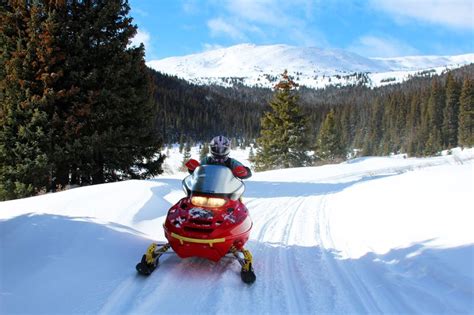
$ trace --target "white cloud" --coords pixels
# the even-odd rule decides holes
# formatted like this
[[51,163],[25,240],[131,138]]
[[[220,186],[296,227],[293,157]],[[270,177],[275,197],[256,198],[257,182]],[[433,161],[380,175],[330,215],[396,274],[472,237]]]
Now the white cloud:
[[232,0],[227,2],[226,7],[228,12],[232,15],[244,20],[251,22],[256,22],[262,24],[277,26],[284,24],[288,24],[290,15],[282,10],[283,9],[279,2],[282,1],[272,0]]
[[373,36],[368,35],[360,38],[347,48],[347,50],[354,52],[362,56],[367,57],[397,57],[404,56],[415,55],[419,54],[419,51],[413,47],[396,39],[389,37],[384,37],[384,38]]
[[470,0],[371,0],[372,7],[379,9],[395,15],[396,18],[412,18],[421,21],[457,28],[474,30],[474,1]]
[[145,49],[150,45],[151,37],[149,33],[143,30],[138,29],[137,32],[137,33],[131,40],[130,46],[133,46],[138,47],[142,42],[145,46]]
[[210,51],[219,49],[224,47],[224,46],[217,44],[212,44],[206,43],[204,44],[203,45],[203,51]]
[[214,37],[223,35],[231,38],[235,40],[245,40],[246,36],[241,32],[239,28],[238,28],[226,21],[222,18],[217,18],[215,19],[209,20],[207,24],[211,32],[211,36],[215,36]]
[[271,26],[278,28],[297,27],[301,27],[306,23],[305,19],[310,19],[315,0],[294,0],[290,1],[286,0],[227,0],[224,2],[227,12],[232,16],[237,17],[242,20],[250,23],[254,23]]
[[208,25],[211,31],[212,36],[226,35],[235,40],[247,40],[252,37],[256,36],[265,41],[281,40],[282,36],[292,39],[295,44],[310,46],[327,46],[327,41],[322,33],[309,26],[308,23],[312,16],[307,12],[312,8],[314,0],[295,0],[291,1],[283,0],[224,0],[219,2],[219,9],[225,9],[219,12],[218,17],[209,21]]

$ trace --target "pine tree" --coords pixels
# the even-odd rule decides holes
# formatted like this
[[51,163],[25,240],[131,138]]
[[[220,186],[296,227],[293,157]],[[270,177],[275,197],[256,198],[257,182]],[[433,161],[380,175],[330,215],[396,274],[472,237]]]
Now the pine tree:
[[406,130],[408,134],[406,138],[406,143],[405,145],[407,152],[410,156],[414,156],[419,154],[419,142],[421,123],[421,102],[420,98],[421,98],[419,94],[415,94],[412,98],[410,104],[410,111],[409,109],[406,125]]
[[431,92],[429,90],[425,90],[422,94],[420,100],[420,122],[416,142],[418,143],[417,150],[417,155],[422,156],[426,156],[426,144],[428,141],[430,131],[429,126],[428,104],[429,100],[429,96]]
[[400,153],[402,152],[406,152],[406,148],[405,144],[407,136],[406,127],[407,116],[409,115],[410,107],[410,103],[408,98],[405,93],[398,92],[395,96],[395,101],[396,107],[395,114],[393,135],[395,146],[394,152]]
[[256,169],[261,170],[295,167],[305,166],[309,163],[309,159],[306,153],[308,146],[306,120],[302,114],[298,102],[298,97],[296,93],[296,84],[288,75],[286,70],[282,75],[282,79],[275,87],[275,93],[273,98],[270,102],[271,111],[265,112],[261,122],[261,134],[258,140],[259,148],[256,158]]
[[346,152],[341,140],[341,127],[335,119],[334,114],[334,110],[331,110],[327,115],[324,121],[319,133],[315,152],[318,158],[324,161],[333,161],[337,159],[345,158]]
[[25,196],[73,183],[83,184],[151,176],[160,173],[163,158],[158,153],[161,142],[155,123],[156,108],[152,98],[151,81],[144,62],[144,47],[128,47],[129,40],[136,32],[136,26],[132,26],[127,1],[115,0],[105,2],[97,0],[85,1],[18,1],[10,0],[2,9],[0,24],[2,30],[0,37],[2,66],[0,72],[1,103],[0,122],[0,177],[1,181],[0,194],[2,199]]
[[428,139],[425,146],[425,155],[431,155],[441,150],[442,146],[442,141],[441,132],[443,117],[443,110],[445,102],[444,95],[443,91],[438,79],[433,79],[431,88],[431,92],[430,97],[428,102],[427,113],[427,117]]
[[449,149],[457,146],[458,140],[458,131],[459,109],[459,100],[460,94],[458,85],[450,72],[447,77],[446,86],[446,104],[443,113],[442,135],[443,139],[443,146]]
[[460,97],[459,125],[458,140],[459,145],[466,147],[470,147],[474,145],[474,83],[470,78],[465,78],[463,84]]
[[364,132],[366,136],[364,140],[364,144],[362,148],[362,152],[364,156],[376,155],[376,154],[380,153],[380,145],[383,137],[382,122],[383,113],[383,108],[380,103],[380,100],[376,99],[371,105],[371,114],[370,119],[368,122],[368,132]]
[[350,107],[348,106],[343,106],[342,109],[340,120],[341,125],[342,129],[342,136],[341,134],[342,143],[344,143],[347,148],[351,148],[353,140],[355,131],[354,128],[354,123],[356,123],[351,120],[351,114]]
[[2,106],[0,113],[0,200],[25,197],[47,189],[49,177],[49,165],[48,152],[49,148],[48,133],[50,122],[47,112],[50,108],[49,95],[51,93],[48,82],[41,82],[49,73],[38,53],[41,49],[44,23],[39,5],[19,1],[7,6],[2,13],[0,22],[3,30],[0,36],[0,41],[4,49],[1,55],[2,70],[0,80],[1,91],[0,102]]
[[96,0],[76,3],[72,11],[77,14],[77,22],[72,25],[84,36],[77,39],[76,45],[81,46],[88,54],[88,62],[84,70],[87,74],[86,79],[82,81],[82,90],[88,92],[84,97],[91,110],[90,117],[84,126],[84,139],[92,144],[86,155],[87,160],[93,161],[90,174],[94,183],[127,178],[139,178],[144,168],[148,177],[160,172],[159,163],[150,163],[150,169],[144,161],[156,162],[155,155],[161,145],[161,140],[154,122],[155,107],[151,97],[152,93],[151,84],[144,61],[144,47],[128,47],[129,40],[135,35],[136,29],[128,15],[129,8],[127,1],[114,0],[105,2]]

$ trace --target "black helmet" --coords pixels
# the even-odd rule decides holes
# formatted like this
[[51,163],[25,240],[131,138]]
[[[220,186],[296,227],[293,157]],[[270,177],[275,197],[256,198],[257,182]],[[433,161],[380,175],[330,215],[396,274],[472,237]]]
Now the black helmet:
[[215,136],[211,141],[209,145],[210,152],[212,156],[213,157],[217,159],[224,159],[229,155],[230,151],[231,141],[227,138],[223,136]]

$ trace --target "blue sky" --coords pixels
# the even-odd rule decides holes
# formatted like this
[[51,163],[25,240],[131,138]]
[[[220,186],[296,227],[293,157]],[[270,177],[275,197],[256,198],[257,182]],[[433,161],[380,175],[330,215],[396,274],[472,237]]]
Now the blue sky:
[[139,29],[134,41],[144,43],[146,48],[146,60],[150,60],[196,53],[215,48],[226,47],[242,43],[252,43],[257,45],[276,44],[286,44],[296,46],[312,46],[322,48],[335,48],[348,50],[366,57],[388,57],[414,55],[448,55],[470,53],[474,53],[474,0],[369,0],[363,1],[319,0],[129,0],[132,16]]

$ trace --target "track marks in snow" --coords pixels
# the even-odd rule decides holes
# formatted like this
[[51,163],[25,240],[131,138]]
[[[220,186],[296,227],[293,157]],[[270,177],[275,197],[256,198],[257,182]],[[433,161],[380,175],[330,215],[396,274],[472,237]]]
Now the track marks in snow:
[[[341,199],[347,195],[341,191],[379,178],[433,165],[418,163],[408,167],[371,166],[371,170],[356,167],[344,174],[344,165],[336,166],[338,172],[325,172],[323,167],[312,173],[295,175],[299,182],[277,172],[274,178],[264,178],[265,182],[254,181],[247,205],[255,225],[246,247],[252,252],[257,281],[249,286],[240,281],[240,266],[235,260],[225,258],[217,263],[195,258],[181,259],[172,255],[162,256],[160,267],[149,278],[137,276],[134,267],[151,240],[144,240],[143,235],[126,227],[162,237],[161,225],[156,224],[172,200],[168,193],[179,189],[180,180],[163,180],[163,184],[137,181],[86,188],[20,201],[2,222],[2,254],[9,258],[3,262],[9,272],[3,274],[1,292],[3,309],[8,313],[43,312],[121,314],[155,314],[198,313],[241,314],[334,313],[338,314],[369,313],[468,313],[472,308],[472,276],[472,260],[474,248],[470,243],[460,248],[437,249],[418,242],[406,248],[393,248],[389,253],[378,255],[375,250],[360,258],[344,259],[340,257],[355,257],[349,252],[358,250],[351,238],[358,230],[343,233],[349,225],[341,225],[341,204],[352,206],[351,199],[341,203]],[[45,216],[10,217],[23,211],[47,207],[52,207],[53,212]],[[378,224],[378,220],[366,214],[361,216],[363,228]],[[17,248],[28,248],[33,260],[18,259]],[[102,215],[99,220],[75,217],[75,202],[82,216]],[[386,183],[407,183],[406,176],[380,181]],[[350,209],[354,219],[364,211]],[[69,300],[58,301],[55,296],[63,296],[66,292]],[[367,200],[357,196],[351,196],[365,205]],[[65,210],[71,217],[55,216]],[[7,202],[5,208],[15,206],[16,202]],[[369,185],[365,187],[375,191],[378,185]],[[472,164],[461,171],[472,172]],[[336,241],[340,252],[334,251]],[[97,198],[107,194],[109,199]],[[122,221],[126,221],[124,226],[117,226]],[[436,171],[436,175],[449,173]],[[273,185],[280,177],[283,181]],[[425,178],[422,183],[431,184]],[[444,183],[433,181],[438,186]],[[149,198],[150,189],[154,196]]]
[[[344,313],[382,312],[388,305],[378,305],[377,299],[398,299],[396,293],[390,291],[371,287],[372,283],[383,282],[370,272],[370,266],[363,266],[339,259],[339,254],[335,253],[331,230],[330,202],[333,191],[326,193],[319,191],[314,195],[268,198],[254,198],[246,203],[254,223],[251,238],[246,247],[252,251],[257,281],[251,286],[243,284],[240,279],[240,266],[235,260],[224,258],[217,264],[205,260],[192,258],[182,260],[175,256],[164,256],[161,260],[161,266],[148,279],[134,278],[127,279],[115,290],[102,310],[105,313],[126,311],[143,314],[159,313],[190,313],[202,311],[205,304],[206,312],[231,314],[236,313],[296,313],[300,314],[317,312]],[[182,299],[182,303],[171,304],[166,301],[176,301]],[[398,309],[393,304],[387,309]],[[238,300],[237,304],[228,302]]]
[[[260,298],[268,302],[268,306],[275,305],[274,313],[307,313],[314,309],[314,303],[318,299],[315,293],[320,291],[316,288],[312,288],[308,280],[313,277],[307,273],[318,273],[317,268],[311,268],[320,256],[316,247],[301,247],[295,245],[303,243],[308,236],[307,229],[314,230],[315,209],[312,203],[314,198],[308,197],[296,197],[292,198],[276,198],[260,200],[254,200],[248,203],[254,223],[254,237],[257,241],[251,243],[258,248],[254,250],[254,256],[257,275],[257,290],[263,293]],[[259,274],[263,281],[259,282]]]
[[316,238],[322,249],[322,256],[321,263],[326,271],[327,278],[330,282],[335,291],[335,295],[332,297],[335,307],[350,308],[337,311],[347,312],[379,313],[381,311],[371,302],[375,300],[368,294],[364,283],[356,279],[355,271],[351,269],[347,263],[338,259],[337,253],[333,251],[334,245],[330,229],[330,219],[327,206],[329,195],[320,196],[317,213]]

